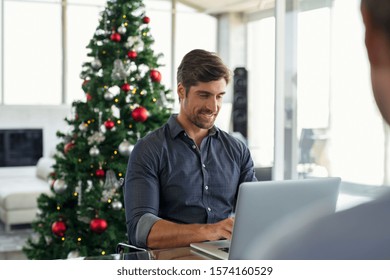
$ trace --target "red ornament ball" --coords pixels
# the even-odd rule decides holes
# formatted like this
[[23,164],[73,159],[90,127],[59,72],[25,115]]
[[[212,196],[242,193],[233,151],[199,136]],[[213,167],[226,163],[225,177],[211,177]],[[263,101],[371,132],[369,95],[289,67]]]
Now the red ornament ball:
[[92,219],[90,223],[90,228],[93,232],[98,233],[102,233],[107,229],[108,225],[106,220],[99,218],[94,218],[96,219]]
[[143,23],[147,23],[146,24],[150,23],[150,18],[146,16],[143,18]]
[[70,142],[66,144],[65,143],[64,150],[64,154],[66,154],[73,148],[74,148],[75,145],[74,142]]
[[133,50],[129,50],[131,51],[128,51],[127,55],[129,59],[133,60],[136,59],[137,55],[137,52]]
[[87,93],[86,94],[86,99],[87,101],[91,101],[92,99],[92,98],[91,94]]
[[66,229],[66,224],[62,221],[57,221],[53,223],[51,228],[53,233],[58,236],[61,237],[63,237],[65,232],[67,228]]
[[105,175],[105,171],[102,169],[100,168],[95,171],[95,175],[100,178],[103,178]]
[[126,83],[122,85],[121,88],[122,90],[126,92],[130,91],[130,84]]
[[115,122],[111,120],[108,120],[104,122],[104,127],[105,125],[106,129],[110,130],[115,126]]
[[137,122],[145,122],[148,118],[149,114],[146,108],[142,107],[136,107],[132,112],[132,118]]
[[161,73],[157,70],[154,69],[150,71],[150,76],[153,82],[158,82],[158,84],[161,80]]
[[121,40],[121,36],[120,34],[115,32],[116,33],[111,34],[110,39],[115,42],[120,42]]

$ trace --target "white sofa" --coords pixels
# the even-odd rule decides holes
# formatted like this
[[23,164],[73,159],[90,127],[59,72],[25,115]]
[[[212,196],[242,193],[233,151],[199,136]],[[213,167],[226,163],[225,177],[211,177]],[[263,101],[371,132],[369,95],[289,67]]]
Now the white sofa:
[[37,212],[37,198],[43,193],[50,194],[50,186],[48,182],[48,177],[52,171],[52,166],[55,162],[53,158],[48,157],[44,157],[38,160],[37,166],[21,167],[6,167],[0,168],[0,219],[2,223],[4,223],[6,231],[10,231],[12,225],[21,224],[26,224],[30,223],[35,219]]

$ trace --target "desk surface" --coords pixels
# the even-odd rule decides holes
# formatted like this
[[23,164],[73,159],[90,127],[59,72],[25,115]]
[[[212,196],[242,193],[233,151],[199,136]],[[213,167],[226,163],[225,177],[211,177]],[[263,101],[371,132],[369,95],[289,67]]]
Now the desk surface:
[[155,250],[135,252],[126,253],[120,254],[116,254],[104,256],[92,257],[87,257],[83,259],[88,260],[211,260],[215,258],[204,254],[190,247],[179,247],[181,248],[176,248]]

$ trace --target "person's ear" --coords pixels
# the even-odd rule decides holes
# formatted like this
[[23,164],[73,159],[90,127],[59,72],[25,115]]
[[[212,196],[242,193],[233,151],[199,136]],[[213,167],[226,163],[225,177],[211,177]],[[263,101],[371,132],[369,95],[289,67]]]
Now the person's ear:
[[185,97],[185,93],[186,91],[184,86],[180,83],[179,83],[177,87],[177,91],[179,98],[179,100],[183,100]]

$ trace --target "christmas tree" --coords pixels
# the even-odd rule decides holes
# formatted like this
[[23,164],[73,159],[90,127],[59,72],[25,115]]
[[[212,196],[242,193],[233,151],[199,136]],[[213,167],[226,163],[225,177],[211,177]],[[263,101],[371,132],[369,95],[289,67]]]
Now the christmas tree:
[[84,81],[81,87],[85,94],[85,100],[72,102],[72,116],[64,119],[70,127],[69,132],[56,132],[60,140],[55,157],[54,171],[48,181],[52,190],[51,195],[42,194],[39,198],[37,218],[32,225],[34,231],[23,250],[29,259],[61,259],[80,256],[96,256],[114,253],[118,243],[127,241],[122,185],[127,167],[127,162],[133,146],[138,139],[165,123],[171,113],[172,103],[170,92],[161,83],[161,75],[158,69],[162,66],[159,61],[161,54],[155,54],[151,47],[154,41],[150,33],[149,18],[146,14],[144,5],[141,0],[111,0],[106,4],[93,37],[88,45],[90,59],[82,66],[81,77]]

